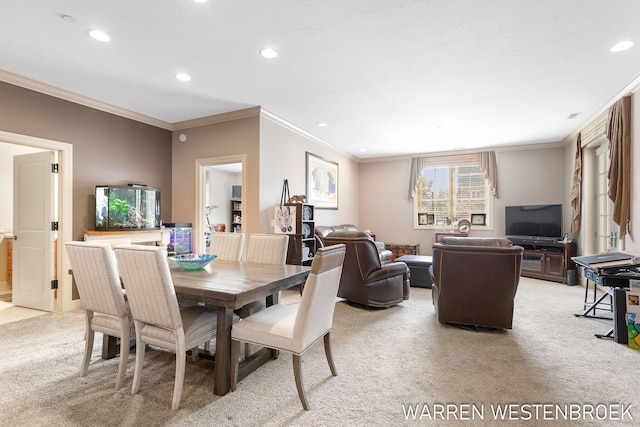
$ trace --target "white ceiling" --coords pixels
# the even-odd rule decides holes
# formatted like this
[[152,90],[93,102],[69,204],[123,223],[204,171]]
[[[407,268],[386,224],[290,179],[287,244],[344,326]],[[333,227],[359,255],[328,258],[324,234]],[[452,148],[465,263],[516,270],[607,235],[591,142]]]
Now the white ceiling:
[[[640,0],[563,0],[210,0],[204,4],[189,0],[2,0],[0,27],[0,79],[13,74],[164,122],[170,130],[173,123],[258,106],[358,158],[404,155],[456,149],[559,142],[611,104],[612,99],[637,85],[640,74],[640,45],[615,55],[608,48],[622,39],[640,40]],[[100,43],[86,36],[89,29],[100,29],[111,35],[110,43]],[[260,48],[271,46],[280,53],[276,59],[267,60],[259,55]],[[192,75],[191,82],[180,82],[173,77],[180,71]],[[567,119],[571,113],[580,113],[575,119]]]

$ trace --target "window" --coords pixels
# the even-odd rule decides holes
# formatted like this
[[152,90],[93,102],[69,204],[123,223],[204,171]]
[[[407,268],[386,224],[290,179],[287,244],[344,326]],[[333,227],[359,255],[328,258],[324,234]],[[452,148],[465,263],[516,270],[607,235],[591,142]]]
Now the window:
[[472,214],[486,214],[486,226],[473,225],[473,228],[483,228],[490,229],[492,224],[491,215],[493,198],[484,174],[479,166],[462,166],[442,167],[426,167],[418,178],[416,195],[414,199],[414,228],[437,228],[453,224],[463,219],[470,220]]

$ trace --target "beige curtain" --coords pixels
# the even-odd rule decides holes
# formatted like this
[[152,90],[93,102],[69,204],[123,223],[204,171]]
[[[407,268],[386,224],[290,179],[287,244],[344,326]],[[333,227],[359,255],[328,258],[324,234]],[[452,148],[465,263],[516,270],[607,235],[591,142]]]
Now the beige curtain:
[[631,144],[630,134],[631,118],[631,100],[630,95],[622,98],[610,107],[607,126],[607,137],[611,144],[609,169],[608,173],[609,185],[608,196],[614,202],[613,220],[620,226],[620,238],[624,237],[631,229],[630,224],[630,176],[631,160],[630,156]]
[[498,191],[498,176],[496,156],[494,151],[488,152],[480,152],[480,166],[484,173],[486,179],[489,184],[491,191],[495,198],[499,198]]
[[572,210],[572,220],[570,230],[571,233],[575,233],[579,230],[581,221],[581,212],[582,168],[582,140],[581,133],[578,133],[576,143],[576,147],[573,179],[570,202]]
[[498,178],[496,157],[494,151],[477,153],[441,156],[416,158],[412,158],[409,188],[409,199],[414,198],[417,190],[417,184],[424,169],[428,167],[444,167],[467,166],[480,166],[488,182],[494,197],[498,198]]

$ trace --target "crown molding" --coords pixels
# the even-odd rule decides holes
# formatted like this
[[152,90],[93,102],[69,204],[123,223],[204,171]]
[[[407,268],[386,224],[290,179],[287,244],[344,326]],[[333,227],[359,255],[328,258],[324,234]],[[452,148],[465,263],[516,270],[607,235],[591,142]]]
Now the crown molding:
[[274,114],[263,108],[261,108],[260,114],[261,118],[264,118],[304,137],[314,142],[322,145],[329,149],[342,155],[356,162],[360,162],[361,159],[331,144],[286,120]]
[[239,110],[233,111],[189,120],[173,123],[171,130],[175,131],[188,129],[203,126],[221,123],[230,121],[259,116],[260,114],[261,107],[257,106]]
[[512,145],[490,146],[472,149],[463,149],[431,152],[407,155],[380,157],[365,158],[360,159],[360,163],[370,163],[390,161],[404,160],[421,157],[437,157],[450,155],[469,154],[473,154],[485,151],[505,152],[531,150],[536,149],[542,149],[561,148],[566,145],[562,142],[552,142],[548,143],[536,143]]
[[595,121],[604,113],[616,102],[624,96],[631,95],[640,89],[640,75],[638,75],[598,110],[587,119],[569,135],[562,140],[563,145],[574,144],[578,134],[584,129],[588,127],[591,123]]
[[18,75],[0,69],[0,80],[17,86],[81,105],[136,121],[167,130],[172,130],[172,126],[170,123],[160,120],[109,104],[102,102],[62,89]]

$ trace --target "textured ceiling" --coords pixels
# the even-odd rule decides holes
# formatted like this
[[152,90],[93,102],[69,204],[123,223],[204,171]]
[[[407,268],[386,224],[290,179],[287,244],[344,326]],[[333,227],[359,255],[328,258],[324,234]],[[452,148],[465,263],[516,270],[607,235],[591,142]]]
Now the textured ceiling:
[[[640,73],[640,46],[615,54],[608,49],[622,39],[640,40],[640,0],[561,0],[313,0],[211,0],[202,4],[187,0],[2,0],[0,19],[0,70],[158,120],[170,124],[258,105],[319,138],[359,158],[403,155],[455,149],[558,142],[575,131],[624,91],[635,87]],[[86,36],[88,29],[100,28],[112,37],[111,43],[100,43]],[[257,53],[268,45],[280,53],[276,59],[266,60]],[[182,71],[193,76],[190,82],[178,82],[173,75]],[[567,119],[571,113],[580,113],[575,119]]]

